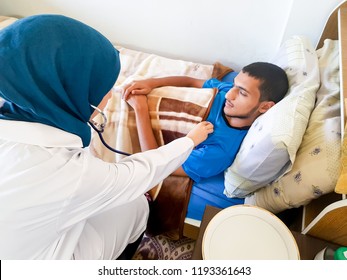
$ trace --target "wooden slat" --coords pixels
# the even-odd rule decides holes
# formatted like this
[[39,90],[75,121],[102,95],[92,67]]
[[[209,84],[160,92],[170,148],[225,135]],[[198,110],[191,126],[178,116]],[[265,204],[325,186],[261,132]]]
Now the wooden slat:
[[328,206],[329,204],[333,203],[342,199],[341,195],[334,192],[325,195],[317,199],[312,200],[309,204],[304,207],[304,213],[303,226],[302,230],[303,230],[318,216],[320,212],[324,210],[324,208]]
[[339,39],[338,20],[338,15],[339,11],[347,6],[347,1],[344,1],[336,7],[327,20],[319,41],[316,47],[316,49],[323,47],[325,38],[326,39],[330,39],[335,40]]
[[337,30],[338,22],[338,9],[335,9],[330,15],[327,21],[324,29],[322,33],[319,41],[316,47],[316,49],[322,48],[324,44],[324,40],[327,39],[337,40],[338,38],[338,28]]
[[347,246],[347,206],[341,206],[327,212],[320,218],[318,222],[314,223],[312,227],[304,234],[306,234],[344,246]]

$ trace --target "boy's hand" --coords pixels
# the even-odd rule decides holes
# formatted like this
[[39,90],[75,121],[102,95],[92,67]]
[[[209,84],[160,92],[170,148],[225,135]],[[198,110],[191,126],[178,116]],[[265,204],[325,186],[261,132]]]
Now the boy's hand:
[[212,123],[205,121],[203,121],[195,126],[187,135],[187,137],[191,138],[193,140],[194,144],[194,146],[196,146],[202,142],[207,139],[208,135],[213,132],[213,127]]
[[126,101],[135,111],[137,111],[141,109],[147,109],[148,107],[147,100],[147,96],[145,95],[132,95],[132,93]]
[[127,101],[130,96],[131,95],[146,95],[150,93],[154,87],[151,82],[151,79],[145,79],[147,80],[142,80],[134,81],[128,84],[123,86],[123,89],[122,98]]

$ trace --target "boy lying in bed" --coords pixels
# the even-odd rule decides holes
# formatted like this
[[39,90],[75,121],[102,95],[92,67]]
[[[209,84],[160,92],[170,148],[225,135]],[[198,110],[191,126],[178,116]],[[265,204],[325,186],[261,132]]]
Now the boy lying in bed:
[[142,151],[157,148],[158,146],[152,130],[146,96],[156,87],[169,86],[207,88],[217,88],[218,92],[211,107],[207,120],[214,125],[214,132],[203,142],[194,149],[189,157],[182,166],[172,174],[182,176],[189,176],[194,182],[188,206],[187,217],[201,221],[206,204],[222,208],[244,203],[244,198],[229,198],[224,195],[224,172],[233,162],[243,140],[250,126],[258,116],[264,113],[284,97],[288,89],[288,79],[284,70],[273,64],[262,62],[257,62],[245,66],[235,78],[233,83],[222,82],[216,79],[202,80],[185,76],[176,76],[150,79],[135,81],[124,86],[123,97],[135,111],[139,139]]

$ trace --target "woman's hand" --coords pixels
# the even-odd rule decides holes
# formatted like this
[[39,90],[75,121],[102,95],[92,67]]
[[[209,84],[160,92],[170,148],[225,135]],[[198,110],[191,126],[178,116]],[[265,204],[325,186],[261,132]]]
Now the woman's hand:
[[207,139],[208,135],[213,132],[213,127],[212,123],[205,121],[203,121],[195,126],[187,135],[187,137],[191,138],[193,140],[194,144],[194,146],[196,146],[202,142]]

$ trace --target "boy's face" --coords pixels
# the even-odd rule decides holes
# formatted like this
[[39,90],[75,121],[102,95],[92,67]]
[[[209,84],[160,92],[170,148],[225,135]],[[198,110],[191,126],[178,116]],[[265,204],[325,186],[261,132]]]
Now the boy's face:
[[232,119],[236,119],[239,121],[236,123],[243,123],[239,126],[250,126],[257,117],[261,114],[265,112],[268,108],[264,111],[263,106],[267,101],[259,102],[261,94],[259,88],[261,84],[260,80],[258,80],[241,71],[235,78],[234,83],[234,87],[229,90],[225,96],[226,100],[224,108],[224,112],[231,125],[233,125]]

